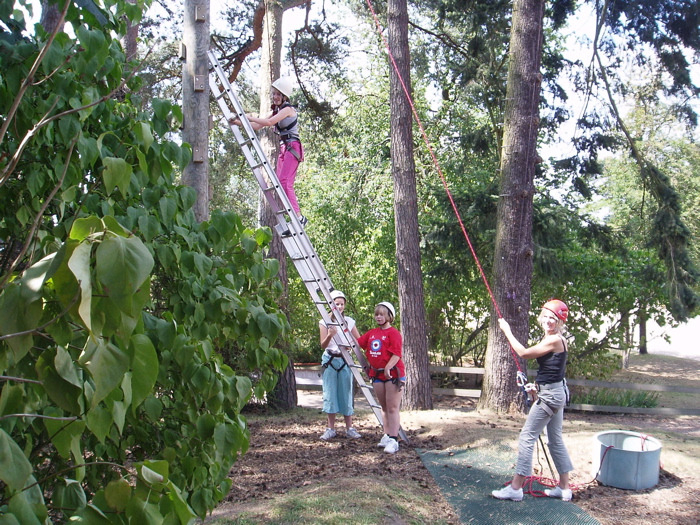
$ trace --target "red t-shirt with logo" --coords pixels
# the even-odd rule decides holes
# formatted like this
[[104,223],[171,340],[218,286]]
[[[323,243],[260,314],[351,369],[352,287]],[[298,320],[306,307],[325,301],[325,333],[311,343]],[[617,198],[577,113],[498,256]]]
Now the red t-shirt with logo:
[[[397,355],[402,358],[402,337],[400,332],[394,327],[390,327],[386,329],[376,328],[370,330],[361,336],[358,340],[359,345],[365,350],[365,354],[371,367],[375,369],[384,368],[389,361],[392,355]],[[400,358],[396,366],[399,373],[399,377],[405,377],[405,366],[403,360]],[[382,380],[386,378],[382,375],[373,370],[370,373],[370,377],[377,377]],[[394,372],[391,377],[394,378]]]

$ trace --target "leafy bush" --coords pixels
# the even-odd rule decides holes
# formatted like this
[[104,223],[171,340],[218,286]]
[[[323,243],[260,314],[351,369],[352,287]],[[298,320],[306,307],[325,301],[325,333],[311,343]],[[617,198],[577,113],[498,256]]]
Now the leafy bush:
[[[189,523],[211,510],[230,490],[228,473],[236,458],[248,448],[248,429],[240,411],[254,391],[261,396],[275,385],[274,370],[283,370],[288,360],[273,344],[289,327],[275,303],[281,288],[275,276],[278,264],[262,255],[271,238],[270,229],[248,230],[234,213],[214,212],[210,221],[196,223],[192,209],[194,190],[176,185],[177,170],[189,163],[190,148],[164,139],[182,119],[180,109],[165,100],[154,100],[151,115],[132,103],[131,91],[138,89],[138,78],[124,82],[124,55],[115,35],[124,29],[123,17],[138,22],[140,7],[124,2],[113,3],[106,28],[91,28],[95,16],[71,6],[66,20],[74,34],[26,36],[21,15],[9,0],[0,0],[0,115],[0,355],[0,522],[30,524],[69,520],[93,523]],[[241,367],[235,371],[218,354],[225,348]]]

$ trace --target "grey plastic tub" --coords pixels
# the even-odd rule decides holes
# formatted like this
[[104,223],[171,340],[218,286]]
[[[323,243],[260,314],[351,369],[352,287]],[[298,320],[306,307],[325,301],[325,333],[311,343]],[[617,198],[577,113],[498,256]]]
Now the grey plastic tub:
[[658,484],[660,467],[661,443],[653,437],[630,431],[615,430],[597,433],[595,437],[595,447],[593,461],[594,474],[597,473],[596,479],[605,485],[623,489],[640,490],[652,487]]

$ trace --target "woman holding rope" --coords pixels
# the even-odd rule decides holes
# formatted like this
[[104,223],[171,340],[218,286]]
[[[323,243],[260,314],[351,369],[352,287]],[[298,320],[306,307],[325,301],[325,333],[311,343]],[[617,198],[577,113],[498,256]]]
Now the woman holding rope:
[[533,404],[519,438],[518,455],[515,474],[510,484],[499,490],[491,491],[494,498],[518,501],[523,500],[523,486],[527,477],[531,475],[534,445],[543,429],[547,427],[548,447],[560,478],[558,485],[554,488],[545,490],[545,495],[568,501],[572,499],[572,492],[569,486],[569,474],[573,467],[562,437],[563,409],[567,402],[568,390],[564,379],[568,352],[567,341],[562,335],[564,324],[568,315],[568,306],[560,300],[553,299],[544,304],[538,319],[545,333],[543,339],[534,346],[527,348],[514,337],[508,322],[500,317],[499,325],[514,351],[521,357],[527,359],[537,359],[539,366],[536,381],[539,399]]

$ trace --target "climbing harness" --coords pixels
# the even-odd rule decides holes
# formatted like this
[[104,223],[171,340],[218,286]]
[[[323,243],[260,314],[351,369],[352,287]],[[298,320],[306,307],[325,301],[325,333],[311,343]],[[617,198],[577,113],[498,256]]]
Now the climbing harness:
[[[275,129],[280,138],[281,143],[283,143],[286,151],[293,155],[298,162],[302,162],[301,154],[292,147],[292,143],[296,142],[300,142],[300,139],[298,131],[298,118],[294,116],[292,122],[284,126],[281,126],[282,122],[290,117],[275,124]],[[287,107],[293,107],[290,102],[287,101],[277,108],[277,112]]]
[[525,403],[527,408],[529,408],[533,402],[537,401],[537,395],[538,389],[536,384],[528,381],[527,376],[520,370],[516,373],[516,380],[518,385],[521,389],[524,396]]
[[[335,355],[337,354],[328,353],[331,355],[331,359],[321,366],[325,369],[329,367],[329,366],[337,372],[339,372],[344,369],[347,365],[347,363],[343,357],[342,353]],[[333,362],[337,358],[342,359],[342,364],[338,369]]]

